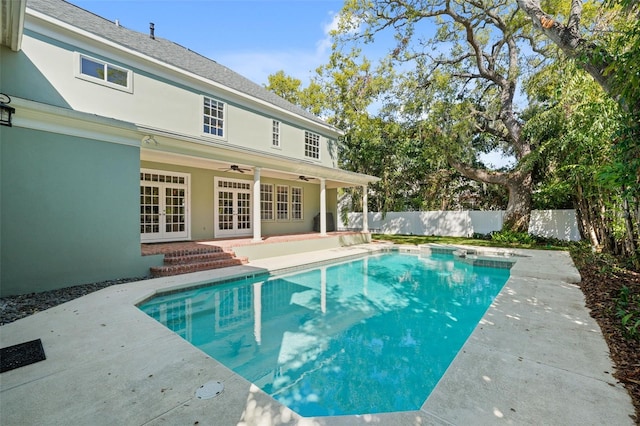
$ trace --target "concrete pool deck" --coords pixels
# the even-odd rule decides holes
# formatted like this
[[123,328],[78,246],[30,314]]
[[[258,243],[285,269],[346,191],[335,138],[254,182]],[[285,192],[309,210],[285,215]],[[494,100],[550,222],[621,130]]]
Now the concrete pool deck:
[[[367,253],[381,247],[374,244],[319,251],[251,262],[246,265],[112,286],[48,310],[0,327],[0,348],[41,338],[47,360],[0,374],[0,424],[7,425],[293,425],[480,425],[484,424],[633,425],[634,408],[627,392],[612,375],[614,371],[606,344],[597,324],[590,316],[578,285],[579,275],[567,253],[551,251],[510,250],[520,255],[505,286],[421,409],[408,412],[354,416],[302,418],[276,401],[139,310],[135,304],[162,290],[189,287],[199,283]],[[197,399],[194,392],[212,379],[224,383],[224,392],[212,399]]]

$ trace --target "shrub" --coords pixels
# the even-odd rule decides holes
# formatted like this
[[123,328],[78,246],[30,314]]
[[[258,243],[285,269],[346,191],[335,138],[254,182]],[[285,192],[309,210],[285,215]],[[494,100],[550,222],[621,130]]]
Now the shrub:
[[623,286],[620,291],[616,304],[616,316],[620,319],[620,323],[624,336],[630,339],[640,340],[640,294],[631,295],[630,289],[626,286]]
[[498,243],[507,244],[515,244],[532,245],[536,243],[536,238],[533,236],[525,232],[515,232],[506,230],[502,230],[504,231],[496,232],[491,234],[491,240]]
[[473,233],[472,237],[473,239],[484,240],[492,240],[491,233],[486,234],[478,233]]

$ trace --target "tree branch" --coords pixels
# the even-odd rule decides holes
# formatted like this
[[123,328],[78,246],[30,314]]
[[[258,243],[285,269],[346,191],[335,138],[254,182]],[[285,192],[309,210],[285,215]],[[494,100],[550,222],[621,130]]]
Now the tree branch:
[[450,166],[457,170],[459,173],[468,178],[474,180],[492,184],[507,185],[508,180],[508,174],[506,173],[474,168],[455,160],[451,157],[447,157],[447,160]]
[[563,25],[541,9],[540,0],[516,0],[519,6],[532,20],[533,25],[551,39],[567,56],[578,60],[581,65],[606,92],[611,93],[611,76],[605,76],[604,71],[610,64],[610,59],[601,55],[596,56],[596,47],[580,36],[579,29],[582,11],[582,0],[572,0],[570,13],[567,25]]

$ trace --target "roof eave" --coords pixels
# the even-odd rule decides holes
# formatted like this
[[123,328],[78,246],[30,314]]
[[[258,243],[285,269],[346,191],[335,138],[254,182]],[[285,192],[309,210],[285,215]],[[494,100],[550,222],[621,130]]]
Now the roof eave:
[[0,27],[2,30],[0,33],[0,44],[9,48],[13,51],[20,51],[23,33],[26,4],[26,0],[0,0]]

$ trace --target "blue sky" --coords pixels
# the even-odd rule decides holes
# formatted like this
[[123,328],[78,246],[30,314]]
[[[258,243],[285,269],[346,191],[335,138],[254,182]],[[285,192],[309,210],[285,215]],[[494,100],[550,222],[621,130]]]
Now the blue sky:
[[341,0],[156,0],[66,0],[71,3],[112,21],[118,20],[123,27],[148,34],[150,21],[155,24],[155,35],[178,43],[226,66],[261,85],[267,83],[267,76],[280,70],[301,80],[306,85],[315,68],[327,62],[331,48],[328,32],[343,4]]

